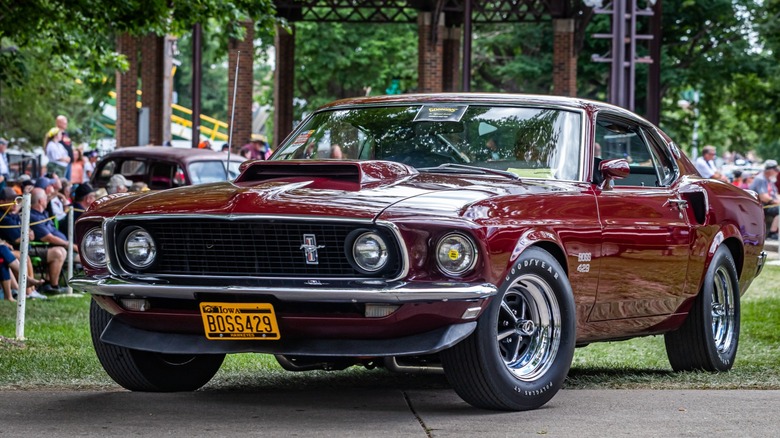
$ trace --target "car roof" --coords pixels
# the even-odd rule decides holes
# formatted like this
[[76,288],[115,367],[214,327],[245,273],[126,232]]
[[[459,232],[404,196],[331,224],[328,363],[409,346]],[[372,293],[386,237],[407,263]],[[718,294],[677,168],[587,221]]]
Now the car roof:
[[[119,147],[102,158],[149,158],[166,160],[187,163],[195,161],[212,160],[223,160],[227,158],[227,154],[222,152],[215,151],[208,149],[184,148],[156,146],[137,146],[133,147]],[[231,154],[231,161],[243,162],[246,159],[237,154]]]
[[515,104],[565,107],[573,109],[585,109],[590,108],[598,110],[602,109],[611,111],[638,119],[650,124],[650,122],[638,115],[623,108],[608,103],[575,97],[508,93],[435,93],[433,94],[411,94],[350,98],[338,100],[325,105],[318,110],[325,110],[336,109],[342,107],[394,105],[436,103],[483,103],[503,105]]

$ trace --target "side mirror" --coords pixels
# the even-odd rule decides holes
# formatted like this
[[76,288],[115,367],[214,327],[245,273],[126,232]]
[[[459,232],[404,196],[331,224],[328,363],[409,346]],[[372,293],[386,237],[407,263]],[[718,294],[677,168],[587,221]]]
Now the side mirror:
[[610,159],[602,161],[599,165],[599,170],[603,178],[603,180],[599,187],[603,190],[607,190],[612,189],[613,181],[617,179],[622,179],[626,177],[630,174],[630,169],[628,161],[625,159]]

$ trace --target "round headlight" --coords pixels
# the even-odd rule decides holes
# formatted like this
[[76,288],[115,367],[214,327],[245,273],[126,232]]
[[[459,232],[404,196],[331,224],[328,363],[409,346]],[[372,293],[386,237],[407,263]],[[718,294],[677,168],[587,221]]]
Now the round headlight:
[[353,245],[353,258],[358,267],[363,270],[369,272],[375,272],[380,270],[387,264],[389,257],[387,244],[381,236],[373,232],[365,232],[356,238]]
[[455,276],[462,276],[473,268],[477,259],[477,253],[475,243],[468,237],[459,233],[452,233],[443,237],[440,241],[437,248],[437,263],[439,267],[445,274]]
[[91,266],[98,267],[102,267],[106,265],[107,261],[103,232],[102,228],[96,227],[87,231],[82,240],[80,248],[80,253]]
[[136,268],[142,269],[147,267],[154,262],[156,255],[156,247],[154,241],[148,232],[140,228],[132,231],[128,234],[124,242],[124,249],[126,258],[129,264]]

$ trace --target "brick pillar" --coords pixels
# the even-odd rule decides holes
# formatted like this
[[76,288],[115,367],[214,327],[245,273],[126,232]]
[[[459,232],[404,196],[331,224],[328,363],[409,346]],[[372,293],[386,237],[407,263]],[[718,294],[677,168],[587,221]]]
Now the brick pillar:
[[461,29],[454,27],[445,27],[443,46],[443,91],[452,92],[460,90],[460,82],[461,76],[460,72],[461,38]]
[[116,71],[116,122],[115,135],[117,147],[138,145],[138,110],[136,105],[138,84],[138,42],[136,37],[126,34],[122,34],[117,37],[117,52],[126,56],[130,68],[125,72]]
[[[254,23],[250,22],[242,23],[246,30],[244,40],[231,39],[229,45],[228,118],[228,124],[232,114],[234,126],[233,131],[233,145],[234,150],[249,142],[252,131],[253,78],[254,30]],[[236,95],[235,114],[231,113],[232,109],[235,72],[238,51],[240,51],[240,57]]]
[[435,34],[431,32],[433,28],[432,15],[430,12],[420,12],[418,16],[418,92],[425,93],[443,92],[444,88],[443,74],[444,64],[443,60],[444,50],[444,13],[440,14],[438,22],[436,25]]
[[577,96],[577,59],[574,53],[574,45],[575,23],[574,19],[553,19],[554,40],[553,69],[553,90],[554,94],[564,96]]
[[276,25],[275,45],[276,61],[274,76],[274,125],[273,140],[274,148],[278,146],[292,130],[293,124],[293,105],[294,89],[295,39],[294,24],[291,23],[292,33],[288,33],[282,26]]
[[141,55],[141,76],[142,106],[149,109],[149,143],[155,145],[161,145],[166,141],[171,141],[171,125],[172,75],[172,51],[173,39],[169,37],[162,37],[151,34],[142,38]]

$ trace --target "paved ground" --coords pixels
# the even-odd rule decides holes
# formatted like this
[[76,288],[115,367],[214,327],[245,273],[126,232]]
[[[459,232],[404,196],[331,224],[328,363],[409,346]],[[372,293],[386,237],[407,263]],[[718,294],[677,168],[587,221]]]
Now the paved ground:
[[778,436],[780,400],[780,391],[728,391],[566,390],[559,393],[548,405],[536,411],[515,413],[492,412],[475,409],[462,402],[452,391],[442,389],[411,391],[387,389],[348,389],[330,392],[315,390],[236,392],[201,391],[193,393],[149,394],[114,391],[99,392],[89,391],[75,392],[7,391],[0,393],[0,436],[49,437],[72,436],[138,436],[142,437],[183,436],[365,437],[537,437],[541,436],[560,437],[757,437]]

